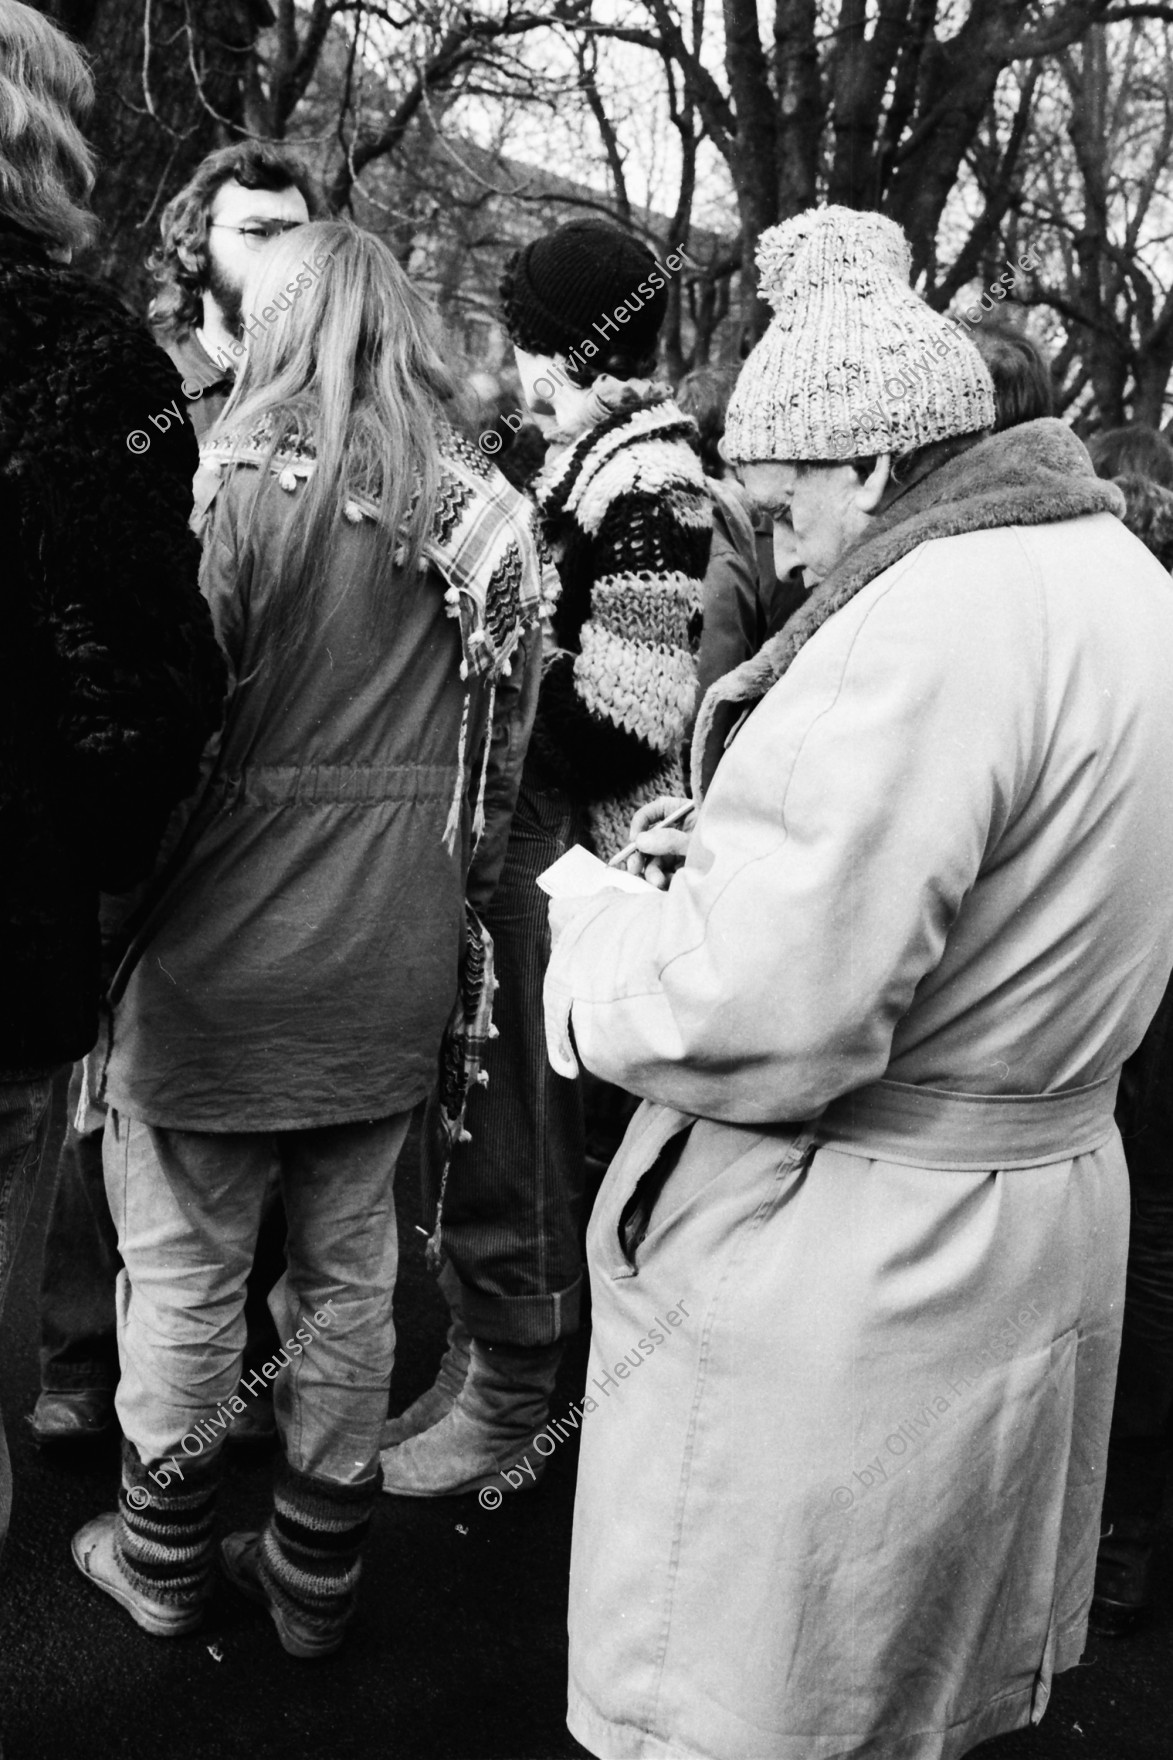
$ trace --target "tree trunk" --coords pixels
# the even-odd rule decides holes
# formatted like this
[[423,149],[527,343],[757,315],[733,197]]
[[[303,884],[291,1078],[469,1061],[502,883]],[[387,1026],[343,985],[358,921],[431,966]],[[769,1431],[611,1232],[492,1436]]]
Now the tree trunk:
[[724,0],[726,63],[730,94],[737,116],[736,149],[731,167],[738,201],[742,247],[742,319],[753,335],[761,335],[770,317],[769,308],[756,298],[756,242],[762,231],[779,220],[777,161],[778,121],[767,63],[759,32],[756,0]]
[[[92,203],[101,223],[100,241],[82,266],[111,280],[134,309],[144,310],[151,290],[145,260],[157,240],[160,212],[210,150],[234,136],[241,117],[243,76],[266,11],[253,0],[208,0],[186,9],[181,0],[113,0],[60,0],[40,8],[73,33],[89,54],[99,95],[88,134],[100,160]],[[150,18],[150,48],[144,43],[144,22]]]

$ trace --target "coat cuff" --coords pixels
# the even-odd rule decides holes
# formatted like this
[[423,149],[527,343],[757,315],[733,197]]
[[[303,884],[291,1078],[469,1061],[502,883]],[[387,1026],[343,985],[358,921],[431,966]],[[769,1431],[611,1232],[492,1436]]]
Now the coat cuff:
[[548,1060],[555,1073],[568,1079],[574,1079],[580,1074],[580,1066],[574,1048],[572,1029],[573,995],[569,988],[547,975],[544,987],[544,1015]]

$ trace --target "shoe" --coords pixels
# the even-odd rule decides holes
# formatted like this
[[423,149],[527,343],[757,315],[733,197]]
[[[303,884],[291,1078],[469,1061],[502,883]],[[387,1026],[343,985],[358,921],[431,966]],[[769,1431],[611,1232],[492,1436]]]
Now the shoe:
[[42,1391],[28,1420],[37,1446],[59,1446],[94,1442],[110,1434],[115,1426],[113,1393],[105,1389],[80,1389],[67,1391]]
[[1153,1602],[1153,1566],[1155,1554],[1155,1541],[1118,1536],[1110,1530],[1101,1540],[1098,1554],[1093,1598],[1089,1612],[1089,1623],[1094,1630],[1109,1636],[1123,1636],[1142,1623],[1151,1611]]
[[532,1446],[547,1420],[548,1404],[562,1350],[561,1341],[550,1346],[520,1347],[491,1344],[472,1338],[467,1377],[450,1410],[439,1422],[396,1447],[384,1449],[380,1457],[384,1478],[383,1490],[392,1495],[419,1497],[455,1496],[483,1488],[503,1478],[510,1489],[526,1489],[535,1484],[545,1468],[545,1456]]
[[114,1541],[118,1518],[112,1511],[93,1519],[76,1532],[72,1541],[72,1555],[79,1569],[93,1584],[122,1605],[138,1625],[153,1636],[167,1638],[183,1636],[197,1629],[204,1617],[204,1605],[180,1607],[150,1599],[135,1589],[123,1574],[115,1556]]
[[282,1646],[288,1654],[303,1659],[322,1657],[338,1651],[345,1633],[341,1630],[326,1636],[314,1631],[273,1601],[264,1586],[259,1573],[260,1533],[242,1531],[227,1536],[219,1543],[222,1568],[231,1583],[249,1599],[267,1608],[274,1623]]
[[469,1367],[471,1338],[464,1325],[459,1305],[459,1285],[453,1275],[446,1287],[444,1272],[439,1280],[451,1306],[451,1322],[447,1336],[447,1347],[434,1384],[398,1417],[388,1420],[384,1426],[381,1443],[383,1449],[396,1447],[440,1422],[452,1409],[466,1381]]
[[271,1391],[264,1395],[255,1395],[251,1397],[245,1411],[234,1417],[227,1432],[227,1440],[239,1446],[258,1448],[272,1444],[278,1435]]

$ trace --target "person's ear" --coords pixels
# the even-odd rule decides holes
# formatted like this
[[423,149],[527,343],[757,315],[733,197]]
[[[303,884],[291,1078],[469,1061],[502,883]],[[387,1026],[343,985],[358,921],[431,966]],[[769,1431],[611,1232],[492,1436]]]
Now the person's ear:
[[176,247],[179,260],[183,267],[190,273],[200,273],[202,269],[199,253],[186,243],[180,242]]
[[880,506],[891,478],[891,455],[883,454],[877,457],[876,462],[868,477],[859,482],[854,494],[855,503],[861,512],[870,515],[874,514]]

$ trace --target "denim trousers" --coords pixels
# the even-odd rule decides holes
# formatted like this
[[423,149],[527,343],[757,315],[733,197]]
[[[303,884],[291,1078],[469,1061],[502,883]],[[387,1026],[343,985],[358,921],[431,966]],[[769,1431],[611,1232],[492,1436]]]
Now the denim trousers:
[[1131,1196],[1130,1234],[1122,1335],[1105,1496],[1104,1520],[1119,1532],[1146,1531],[1158,1521],[1173,1467],[1173,982],[1141,1046],[1124,1068],[1117,1114],[1128,1164]]
[[[244,1401],[272,1385],[276,1419],[286,1459],[298,1471],[348,1486],[370,1478],[376,1468],[394,1358],[392,1306],[397,1263],[393,1176],[412,1115],[404,1113],[370,1122],[269,1133],[201,1133],[153,1127],[110,1111],[103,1143],[106,1188],[123,1262],[115,1293],[121,1374],[115,1405],[121,1427],[144,1466],[214,1455]],[[245,1293],[270,1177],[279,1179],[288,1226],[287,1270],[268,1298],[281,1345],[238,1389],[245,1338]]]
[[[115,1301],[116,1282],[122,1263],[104,1184],[102,1144],[106,1108],[89,1097],[79,1127],[77,1115],[83,1087],[83,1064],[77,1063],[70,1079],[66,1126],[45,1239],[40,1302],[40,1365],[42,1390],[53,1393],[99,1390],[113,1394],[119,1378]],[[245,1370],[260,1366],[274,1351],[278,1342],[267,1305],[267,1294],[284,1270],[285,1224],[275,1193],[263,1214],[255,1266],[250,1274],[246,1302],[247,1337],[244,1355]]]
[[[500,1035],[485,1048],[486,1089],[473,1089],[466,1112],[469,1143],[454,1148],[443,1210],[443,1249],[460,1282],[463,1319],[472,1335],[487,1342],[525,1346],[549,1344],[577,1330],[583,1277],[580,1220],[584,1175],[584,1122],[581,1084],[554,1073],[547,1058],[542,1001],[543,980],[550,953],[547,899],[535,879],[577,840],[578,818],[570,798],[558,790],[537,788],[527,775],[521,785],[501,877],[483,921],[493,937],[497,988],[493,1019]],[[429,1109],[423,1152],[425,1222],[432,1223],[438,1192],[434,1123]]]
[[[68,1071],[9,1072],[0,1075],[0,1322],[12,1266],[42,1168],[49,1164],[64,1124],[65,1080]],[[4,1545],[10,1519],[12,1482],[10,1459],[0,1413],[0,1550]]]

